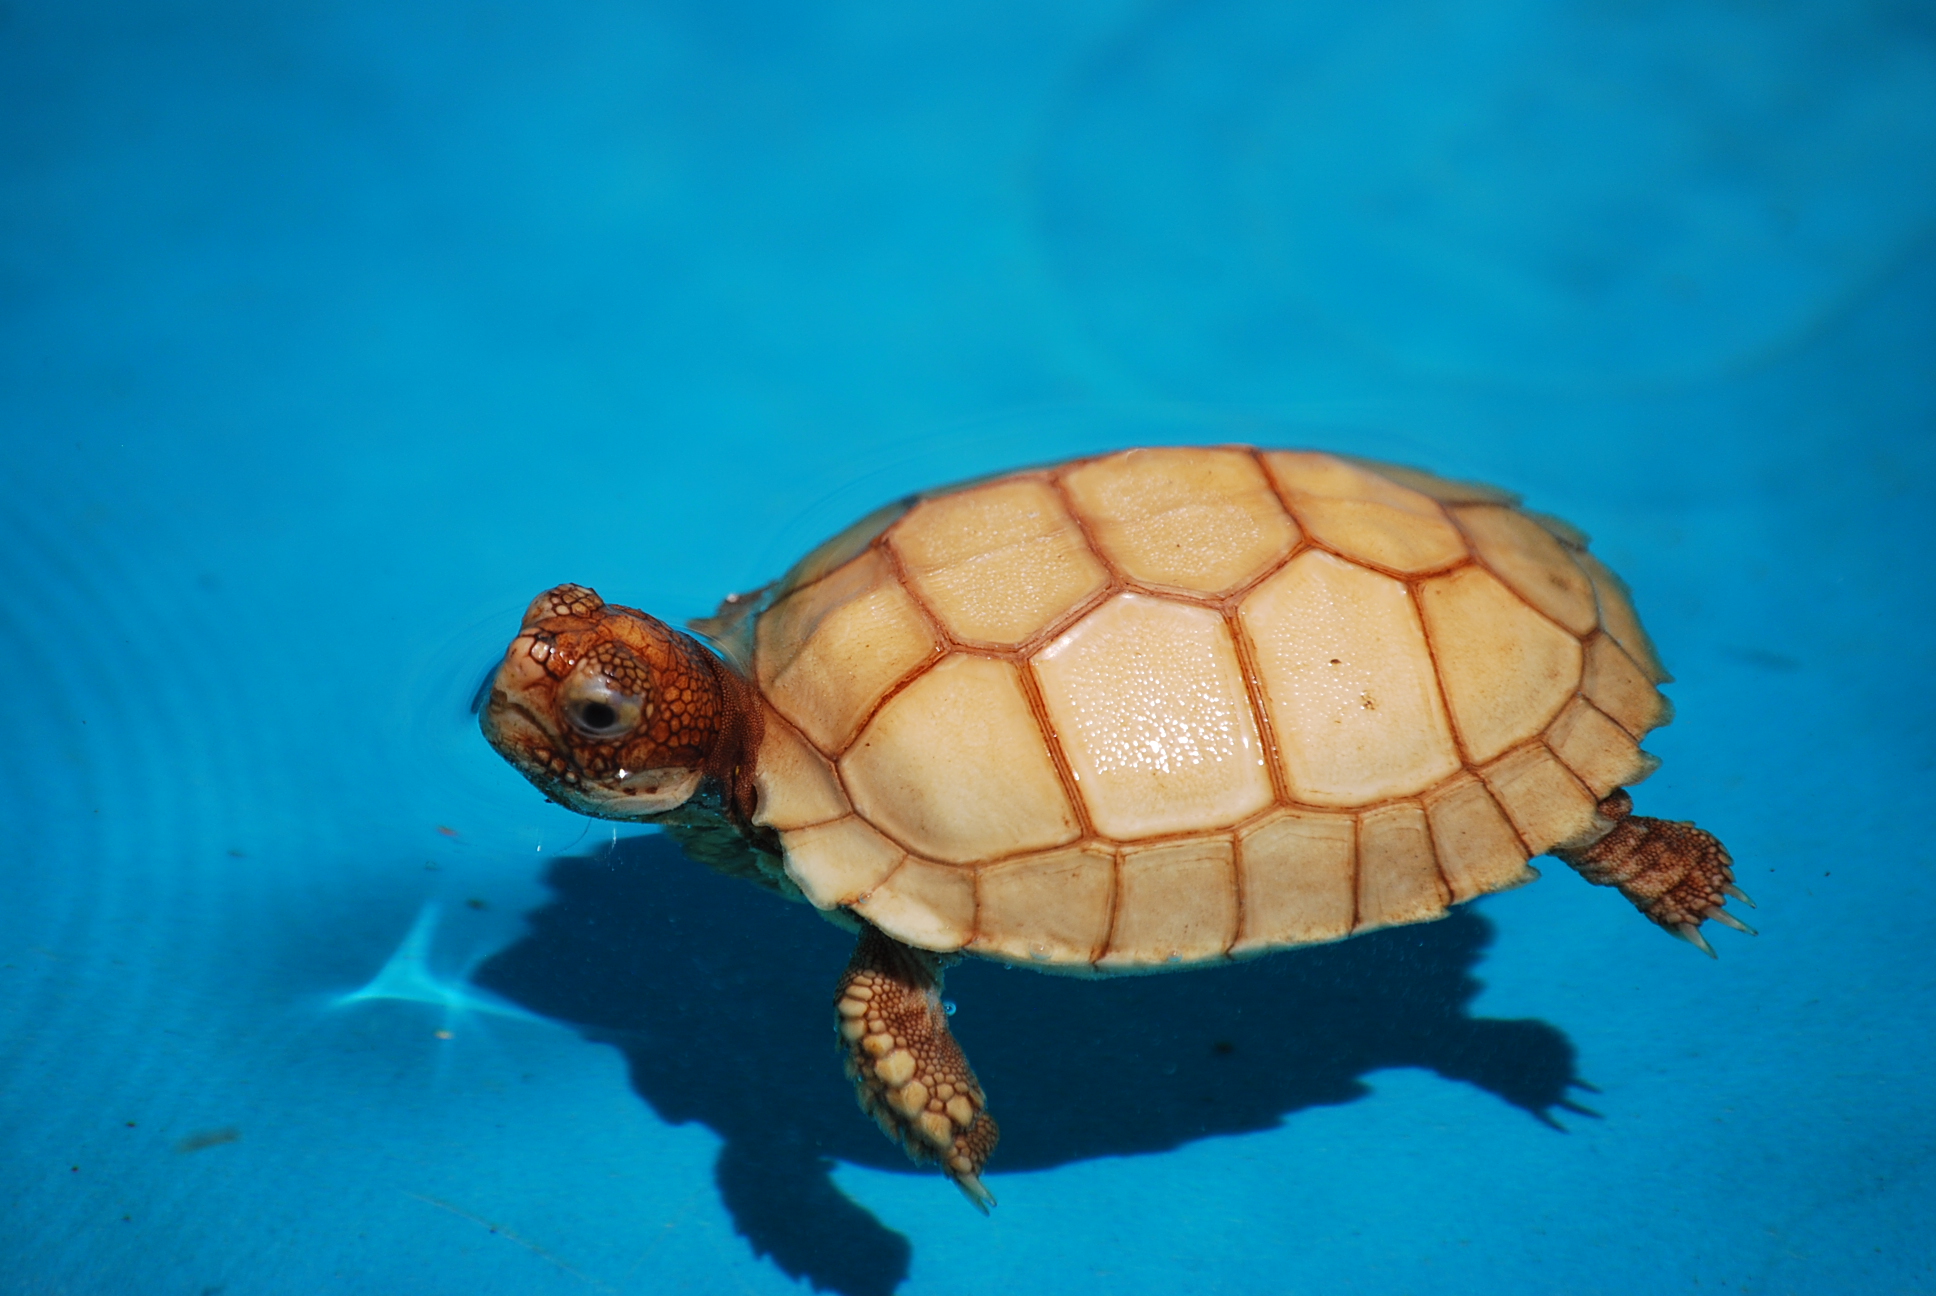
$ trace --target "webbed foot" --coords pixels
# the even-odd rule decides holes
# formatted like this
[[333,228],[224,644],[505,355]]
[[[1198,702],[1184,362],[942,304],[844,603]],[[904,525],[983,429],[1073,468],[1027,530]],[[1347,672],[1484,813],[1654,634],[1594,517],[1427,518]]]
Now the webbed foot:
[[1616,826],[1591,846],[1560,855],[1590,882],[1616,887],[1651,921],[1715,957],[1714,951],[1699,930],[1709,918],[1752,935],[1755,931],[1723,908],[1729,897],[1754,905],[1734,883],[1731,857],[1716,837],[1688,823],[1633,815],[1631,797],[1619,788],[1598,804],[1599,812]]
[[986,1213],[995,1201],[978,1177],[999,1139],[996,1123],[986,1114],[986,1097],[951,1032],[940,996],[940,964],[937,956],[899,944],[869,925],[864,929],[837,991],[836,1008],[840,1041],[861,1107],[920,1164],[937,1163],[976,1207]]

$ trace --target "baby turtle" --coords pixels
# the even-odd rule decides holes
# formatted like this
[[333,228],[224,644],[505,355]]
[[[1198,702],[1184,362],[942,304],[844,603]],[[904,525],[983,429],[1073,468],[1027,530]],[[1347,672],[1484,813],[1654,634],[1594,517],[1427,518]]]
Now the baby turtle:
[[1619,579],[1586,551],[1586,536],[1495,489],[1331,454],[1221,447],[1130,450],[936,491],[879,510],[810,554],[773,586],[728,600],[689,635],[573,584],[539,595],[492,681],[481,724],[489,742],[551,799],[589,816],[660,823],[696,859],[822,909],[860,937],[833,999],[839,1039],[862,1106],[917,1160],[939,1166],[984,1210],[993,1200],[978,1178],[998,1138],[980,1085],[948,1028],[940,970],[963,953],[1053,972],[1104,975],[1185,969],[1444,916],[1449,906],[1535,878],[1528,857],[1550,852],[1711,955],[1699,927],[1741,894],[1719,841],[1691,825],[1635,816],[1625,790],[1657,765],[1636,742],[1670,717],[1663,670]]

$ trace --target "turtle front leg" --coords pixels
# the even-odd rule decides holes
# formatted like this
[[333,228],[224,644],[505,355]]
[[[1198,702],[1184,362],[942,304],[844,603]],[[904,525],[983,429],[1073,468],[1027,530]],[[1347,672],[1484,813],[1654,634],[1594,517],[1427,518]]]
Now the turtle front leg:
[[1724,910],[1727,899],[1734,898],[1753,907],[1753,902],[1734,883],[1730,856],[1717,838],[1692,824],[1633,815],[1631,797],[1619,788],[1598,804],[1599,813],[1616,825],[1593,845],[1578,851],[1556,852],[1592,884],[1616,886],[1648,919],[1713,956],[1714,952],[1699,930],[1702,922],[1710,918],[1752,935],[1755,931]]
[[997,1125],[987,1113],[984,1093],[947,1025],[947,1015],[940,999],[940,960],[934,955],[901,944],[866,925],[836,993],[839,1038],[861,1107],[920,1164],[937,1163],[976,1207],[986,1213],[995,1200],[977,1177],[999,1140]]

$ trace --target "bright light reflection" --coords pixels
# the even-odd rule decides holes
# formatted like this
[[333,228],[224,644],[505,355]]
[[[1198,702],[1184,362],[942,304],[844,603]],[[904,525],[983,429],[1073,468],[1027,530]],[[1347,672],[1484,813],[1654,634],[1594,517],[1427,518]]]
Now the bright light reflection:
[[362,1001],[387,1000],[426,1003],[443,1009],[443,1022],[438,1038],[454,1038],[456,1026],[465,1014],[474,1013],[537,1023],[543,1019],[471,987],[467,976],[484,955],[471,958],[455,977],[442,977],[430,967],[430,955],[442,909],[435,900],[425,904],[400,944],[369,983],[332,1001],[332,1008],[343,1008]]

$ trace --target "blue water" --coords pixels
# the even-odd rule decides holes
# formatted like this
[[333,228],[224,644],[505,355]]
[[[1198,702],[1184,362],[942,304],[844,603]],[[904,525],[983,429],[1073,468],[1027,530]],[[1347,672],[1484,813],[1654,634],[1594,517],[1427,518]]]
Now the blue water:
[[[14,2],[0,9],[0,617],[9,652],[0,789],[0,1289],[9,1293],[992,1292],[1910,1292],[1936,1289],[1932,810],[1936,677],[1936,16],[1926,4],[1110,2],[947,6],[590,1],[576,6]],[[1084,985],[974,964],[950,978],[957,1025],[1004,1125],[990,1220],[906,1165],[855,1110],[828,1043],[827,999],[847,941],[809,913],[714,877],[649,832],[586,823],[548,806],[475,735],[465,704],[531,594],[564,579],[678,618],[770,577],[813,541],[896,493],[1014,464],[1171,439],[1317,444],[1499,482],[1583,526],[1631,584],[1678,683],[1641,809],[1710,826],[1733,848],[1762,936],[1718,933],[1711,963],[1564,869],[1445,921],[1219,972]]]

